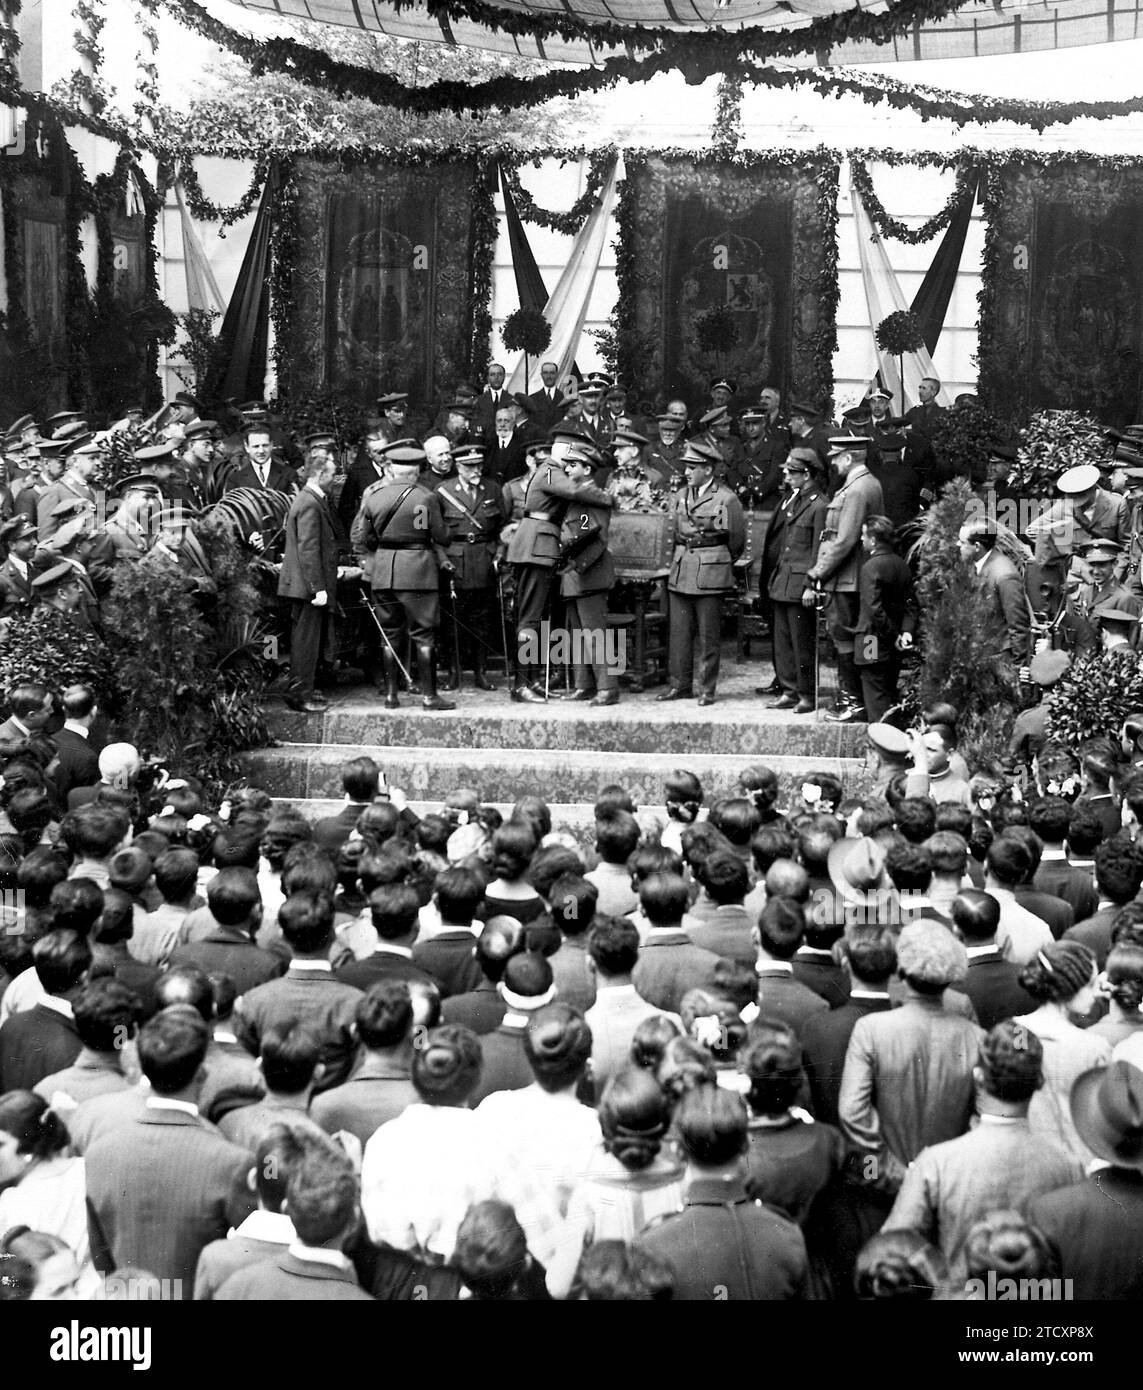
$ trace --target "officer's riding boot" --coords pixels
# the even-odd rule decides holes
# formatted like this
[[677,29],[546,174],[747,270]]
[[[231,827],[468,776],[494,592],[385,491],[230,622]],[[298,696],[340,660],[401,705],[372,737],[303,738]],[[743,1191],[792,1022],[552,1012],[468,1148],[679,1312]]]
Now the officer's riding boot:
[[412,642],[406,637],[403,642],[401,655],[409,675],[407,686],[408,693],[415,695],[422,695],[422,687],[413,670],[414,662],[414,652]]
[[449,664],[443,672],[439,682],[439,690],[452,691],[459,689],[461,682],[461,672],[450,659]]
[[492,691],[500,688],[488,678],[485,668],[485,657],[483,651],[477,650],[473,657],[474,688],[487,691]]
[[385,707],[391,709],[400,708],[399,693],[399,686],[401,675],[396,655],[386,648],[382,653],[384,669],[385,693]]
[[445,711],[456,709],[455,703],[444,700],[437,692],[435,664],[435,645],[432,641],[416,643],[421,688],[423,692],[422,705],[424,709]]

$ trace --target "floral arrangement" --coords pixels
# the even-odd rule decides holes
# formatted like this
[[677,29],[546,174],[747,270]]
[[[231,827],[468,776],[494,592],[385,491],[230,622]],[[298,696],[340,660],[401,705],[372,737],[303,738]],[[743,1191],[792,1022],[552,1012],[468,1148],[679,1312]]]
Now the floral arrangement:
[[1109,448],[1101,425],[1090,416],[1072,410],[1045,410],[1036,413],[1021,432],[1017,459],[1009,474],[1009,483],[1012,488],[1030,494],[1051,493],[1060,474],[1068,469],[1085,464],[1099,464],[1108,456]]
[[908,310],[898,310],[888,315],[877,325],[875,336],[878,347],[884,352],[895,357],[919,351],[924,345],[924,338],[919,321],[914,313]]
[[522,351],[529,356],[537,356],[547,349],[551,340],[551,326],[540,311],[521,307],[507,317],[501,330],[501,338],[507,351]]
[[725,306],[718,306],[703,311],[695,316],[693,323],[696,345],[701,351],[722,354],[730,353],[740,342],[740,331],[733,312]]
[[1127,716],[1143,708],[1143,665],[1138,654],[1128,649],[1120,649],[1098,653],[1077,662],[1067,671],[1051,694],[1048,734],[1053,739],[1076,749],[1089,740],[1111,737],[1118,740],[1120,728]]
[[1004,432],[999,421],[993,414],[978,403],[968,402],[941,413],[933,428],[931,439],[937,478],[944,480],[960,477],[977,484],[983,481],[989,449],[1003,438]]

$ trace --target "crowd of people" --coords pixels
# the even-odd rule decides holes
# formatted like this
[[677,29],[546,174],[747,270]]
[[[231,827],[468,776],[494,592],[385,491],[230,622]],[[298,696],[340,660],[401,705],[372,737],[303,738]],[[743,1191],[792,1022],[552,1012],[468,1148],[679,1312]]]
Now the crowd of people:
[[18,683],[0,734],[4,930],[0,938],[0,1286],[5,1299],[716,1300],[982,1299],[998,1280],[1034,1280],[1040,1296],[1130,1300],[1140,1295],[1143,1189],[1143,773],[1102,745],[1086,748],[1073,776],[1049,745],[1034,759],[1039,784],[1028,798],[966,768],[957,748],[956,709],[936,705],[913,733],[870,725],[875,791],[853,799],[834,775],[809,771],[785,806],[771,768],[744,765],[734,794],[711,802],[693,771],[673,772],[658,807],[638,806],[619,784],[599,789],[590,850],[556,825],[545,802],[526,796],[505,817],[474,789],[437,784],[421,816],[366,756],[343,765],[344,807],[318,821],[248,785],[213,803],[201,783],[148,768],[130,743],[104,743],[93,692]]

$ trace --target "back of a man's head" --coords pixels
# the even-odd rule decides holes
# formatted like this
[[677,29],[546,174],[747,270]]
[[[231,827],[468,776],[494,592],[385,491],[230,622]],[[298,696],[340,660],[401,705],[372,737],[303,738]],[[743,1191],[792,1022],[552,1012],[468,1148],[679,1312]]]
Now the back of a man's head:
[[785,898],[773,898],[768,900],[759,915],[757,931],[761,950],[775,960],[790,960],[803,943],[805,924],[804,912],[802,906]]
[[536,951],[525,951],[510,957],[502,978],[502,989],[519,1000],[534,1000],[549,995],[553,987],[553,974],[547,959]]
[[483,898],[485,884],[478,873],[462,867],[452,867],[441,872],[435,880],[434,889],[442,923],[460,926],[471,926]]
[[155,885],[166,903],[183,904],[194,895],[199,867],[198,855],[189,848],[171,848],[160,854],[154,862]]
[[208,905],[211,913],[222,926],[233,928],[246,927],[251,923],[255,909],[261,910],[261,896],[256,874],[251,869],[238,867],[223,868],[208,882],[206,893]]
[[548,898],[552,919],[564,937],[579,937],[591,929],[595,915],[599,892],[595,884],[581,877],[565,875],[555,881],[550,888]]
[[895,809],[895,818],[897,827],[906,841],[914,845],[920,845],[934,833],[936,821],[936,809],[934,803],[926,798],[910,797],[901,801]]
[[282,865],[280,883],[284,896],[289,897],[300,892],[335,894],[337,887],[337,870],[332,855],[319,845],[310,840],[292,846],[286,855]]
[[325,893],[302,892],[288,898],[279,909],[279,922],[283,937],[296,955],[317,956],[327,951],[333,940],[335,911],[332,895]]
[[85,937],[90,937],[104,908],[105,894],[91,878],[77,877],[56,884],[52,889],[48,904],[52,927],[57,929],[72,930]]
[[41,846],[25,856],[16,871],[16,887],[23,893],[26,906],[34,908],[43,908],[47,906],[54,886],[67,880],[68,864],[62,853]]
[[359,1183],[349,1159],[332,1144],[314,1137],[291,1167],[286,1186],[286,1207],[299,1242],[310,1247],[340,1246],[356,1225],[359,1209]]
[[775,825],[763,825],[753,835],[751,841],[751,853],[756,873],[760,876],[765,874],[773,863],[779,859],[792,859],[797,849],[796,841],[786,828]]
[[218,833],[212,844],[212,854],[215,865],[221,870],[240,867],[254,870],[258,868],[260,857],[259,834],[252,830],[244,830],[237,827]]
[[78,987],[84,979],[92,964],[92,952],[86,938],[71,930],[59,929],[49,931],[35,942],[32,948],[33,966],[43,988],[49,996],[64,997]]
[[614,809],[596,819],[595,848],[603,861],[611,864],[624,865],[637,846],[640,836],[638,822],[630,812]]
[[371,985],[356,1006],[355,1021],[357,1036],[363,1047],[373,1050],[396,1048],[408,1038],[412,1029],[414,1012],[409,986],[406,982],[398,980],[382,980]]
[[924,842],[924,849],[928,852],[934,876],[954,879],[958,881],[962,878],[967,868],[968,850],[967,842],[960,834],[949,830],[938,830]]
[[741,904],[749,888],[749,878],[746,865],[740,855],[727,851],[714,851],[702,864],[696,876],[712,901],[717,905]]
[[1029,866],[1025,882],[1030,882],[1040,866],[1044,845],[1042,839],[1026,824],[1011,824],[1003,832],[1004,837],[1013,839],[1023,847],[1029,862]]
[[213,1020],[215,1013],[214,997],[210,979],[206,972],[195,966],[185,965],[172,968],[159,977],[155,987],[160,1010],[182,1004],[189,1006],[208,1024]]
[[629,976],[634,969],[639,953],[639,935],[635,926],[627,919],[598,914],[588,936],[587,945],[588,954],[600,977],[606,979]]
[[652,927],[678,927],[689,905],[690,895],[686,881],[680,877],[656,872],[644,880],[639,889],[640,908]]
[[997,899],[989,893],[974,889],[962,889],[953,900],[951,908],[952,922],[966,943],[978,944],[992,940],[998,930],[1000,918],[1000,905]]
[[933,874],[931,858],[922,844],[905,842],[890,846],[885,857],[885,868],[895,888],[900,892],[910,892],[923,893],[929,888]]
[[506,1298],[527,1266],[528,1252],[526,1236],[513,1207],[498,1199],[475,1203],[468,1210],[459,1227],[452,1261],[472,1293],[482,1300],[498,1301]]
[[321,1038],[310,1028],[296,1022],[290,1027],[270,1027],[262,1037],[259,1052],[260,1069],[268,1091],[291,1096],[302,1093],[314,1081],[314,1074],[321,1057]]
[[519,948],[521,935],[520,924],[517,919],[502,914],[488,919],[477,940],[476,958],[486,979],[495,984],[501,980],[509,960]]
[[77,1034],[84,1047],[96,1053],[120,1053],[125,1045],[135,1034],[143,1014],[142,1002],[135,992],[113,977],[100,977],[85,984],[73,1001],[73,1015]]
[[829,852],[835,842],[842,837],[843,829],[835,817],[818,813],[800,823],[797,830],[798,855],[801,862],[811,876],[824,876],[828,871],[828,860]]
[[160,1010],[141,1030],[138,1041],[138,1055],[141,1068],[155,1094],[161,1096],[174,1094],[184,1090],[192,1084],[202,1065],[210,1040],[210,1030],[201,1017],[190,1007],[177,1005]]
[[112,856],[108,868],[109,879],[111,886],[136,895],[145,887],[153,872],[153,863],[149,855],[135,846],[128,846],[118,851]]
[[125,838],[130,827],[129,818],[121,809],[106,805],[88,804],[66,813],[60,823],[60,836],[76,857],[106,861]]
[[1061,846],[1066,839],[1072,812],[1071,804],[1061,796],[1045,796],[1031,802],[1028,807],[1029,826],[1046,845],[1050,845],[1054,848]]
[[380,770],[374,759],[366,756],[353,759],[345,763],[342,768],[342,784],[344,792],[351,802],[368,803],[378,794]]
[[1012,889],[1021,885],[1030,877],[1032,870],[1031,858],[1025,846],[1010,833],[1006,833],[994,840],[988,850],[985,861],[988,872],[1002,888]]
[[393,883],[376,888],[370,895],[368,900],[372,924],[381,941],[399,941],[416,934],[418,927],[420,901],[414,888],[404,883]]
[[897,968],[896,940],[893,931],[888,927],[872,924],[867,925],[857,924],[846,929],[844,940],[844,953],[852,980],[859,986],[883,987],[892,977]]
[[277,1122],[268,1129],[259,1143],[255,1153],[254,1174],[254,1189],[260,1205],[266,1210],[280,1213],[286,1200],[288,1179],[304,1148],[309,1135]]
[[1094,856],[1095,879],[1101,894],[1117,905],[1125,905],[1135,898],[1143,884],[1143,860],[1136,845],[1124,834],[1118,834],[1097,846]]
[[784,897],[803,904],[808,901],[810,894],[810,882],[808,872],[801,864],[789,859],[780,859],[773,862],[766,873],[764,883],[768,897]]

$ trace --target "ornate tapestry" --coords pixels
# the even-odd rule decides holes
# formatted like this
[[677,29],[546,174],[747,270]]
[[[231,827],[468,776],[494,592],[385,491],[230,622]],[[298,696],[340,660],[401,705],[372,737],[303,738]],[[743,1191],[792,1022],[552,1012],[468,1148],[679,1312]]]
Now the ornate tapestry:
[[303,159],[298,166],[297,240],[292,285],[290,388],[293,393],[326,388],[344,390],[364,404],[383,391],[405,390],[416,400],[430,400],[464,375],[471,332],[471,246],[473,165],[463,163],[408,166],[343,164]]
[[[832,384],[831,357],[835,341],[836,255],[833,211],[823,204],[823,187],[836,188],[836,162],[826,171],[812,154],[796,162],[756,156],[749,163],[650,156],[628,160],[626,178],[632,182],[622,225],[631,244],[621,248],[633,289],[632,327],[646,348],[641,367],[648,380],[692,402],[705,400],[712,377],[724,374],[736,379],[739,400],[756,400],[764,385],[777,385],[787,400],[791,394],[808,396],[825,406]],[[723,344],[704,346],[702,329],[714,316],[720,319]]]
[[1095,160],[1062,159],[1048,163],[1025,159],[1008,165],[996,178],[981,300],[980,343],[981,387],[986,402],[1002,416],[1019,418],[1044,407],[1087,411],[1110,425],[1140,420],[1143,355],[1143,167]]
[[5,372],[35,380],[40,398],[55,409],[66,400],[68,364],[66,200],[50,192],[51,184],[47,177],[21,176],[4,188],[7,206],[15,215],[5,219],[15,236],[15,244],[7,258],[8,267],[19,267],[18,299],[27,323],[27,346],[11,363],[5,362]]

